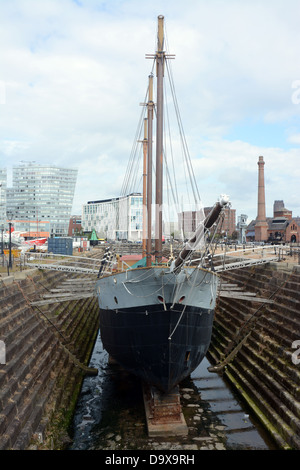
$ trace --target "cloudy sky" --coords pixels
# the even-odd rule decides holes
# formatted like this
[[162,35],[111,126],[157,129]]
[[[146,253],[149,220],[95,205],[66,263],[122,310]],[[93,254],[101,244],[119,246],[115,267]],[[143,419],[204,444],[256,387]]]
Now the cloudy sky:
[[260,155],[264,156],[267,216],[272,216],[274,199],[282,199],[295,216],[300,216],[300,30],[299,26],[300,4],[299,0],[144,0],[0,0],[0,167],[7,167],[10,175],[12,166],[22,161],[57,164],[66,167],[79,168],[73,213],[81,213],[81,205],[90,200],[120,196],[125,171],[132,149],[152,62],[145,59],[145,54],[154,53],[156,46],[157,15],[164,14],[169,53],[177,55],[171,64],[182,121],[203,205],[212,205],[220,194],[227,193],[238,215],[245,212],[251,220],[257,216],[257,162]]

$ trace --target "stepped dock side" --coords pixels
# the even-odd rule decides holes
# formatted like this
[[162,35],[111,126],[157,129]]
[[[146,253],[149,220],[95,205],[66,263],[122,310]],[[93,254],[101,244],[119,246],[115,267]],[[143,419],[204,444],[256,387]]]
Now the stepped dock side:
[[263,266],[258,266],[248,269],[229,271],[222,274],[222,281],[233,283],[250,291],[256,292],[263,297],[268,298],[272,296],[273,302],[260,304],[221,297],[216,310],[212,339],[208,355],[213,364],[212,370],[222,373],[230,381],[252,409],[281,449],[300,449],[300,372],[295,345],[300,344],[300,270],[298,265],[288,269],[276,262]]
[[[30,448],[49,449],[64,449],[70,442],[67,431],[85,374],[98,372],[87,367],[99,327],[98,321],[99,313],[96,298],[92,296],[76,300],[38,305],[33,305],[53,288],[63,284],[70,277],[76,278],[77,274],[32,269],[24,272],[21,275],[0,280],[0,297],[1,301],[0,318],[0,338],[5,347],[5,364],[0,364],[0,450],[22,450]],[[89,281],[89,275],[81,277],[81,284]]]

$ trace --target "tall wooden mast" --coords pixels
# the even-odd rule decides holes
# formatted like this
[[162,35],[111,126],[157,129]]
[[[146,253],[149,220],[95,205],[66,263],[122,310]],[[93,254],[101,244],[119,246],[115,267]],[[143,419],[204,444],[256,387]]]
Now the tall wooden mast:
[[156,57],[157,88],[157,97],[156,112],[157,118],[156,141],[156,199],[155,222],[156,226],[155,231],[155,257],[158,264],[162,259],[162,214],[163,192],[163,97],[163,84],[164,68],[165,54],[163,50],[164,42],[164,16],[160,15],[158,18],[158,37]]
[[152,161],[153,121],[153,112],[154,108],[153,95],[153,75],[149,75],[149,87],[147,109],[147,113],[148,117],[147,121],[148,125],[148,134],[147,157],[147,231],[146,254],[146,263],[147,267],[150,267],[152,263],[151,253],[152,249],[152,229],[151,231],[152,223]]
[[[155,54],[146,54],[146,58],[151,58],[156,60],[157,90],[156,116],[157,120],[156,131],[156,182],[155,205],[155,258],[157,263],[162,262],[162,215],[163,193],[163,104],[164,100],[163,83],[165,58],[174,58],[174,55],[166,54],[163,49],[164,45],[164,15],[158,15],[158,31],[157,50]],[[152,149],[149,144],[152,143],[152,123],[154,102],[149,97],[148,107],[148,174],[147,179],[152,171]],[[147,193],[148,221],[147,254],[147,260],[150,256],[151,250],[151,227],[149,224],[151,221],[151,206],[152,202],[148,196],[150,189],[148,186]],[[149,84],[149,95],[150,97],[150,82]],[[150,111],[151,119],[149,115]],[[152,182],[151,185],[152,192]]]
[[147,149],[148,145],[147,132],[147,118],[145,118],[144,121],[144,128],[143,151],[143,233],[142,242],[143,252],[142,256],[145,257],[146,255],[146,251],[147,229]]

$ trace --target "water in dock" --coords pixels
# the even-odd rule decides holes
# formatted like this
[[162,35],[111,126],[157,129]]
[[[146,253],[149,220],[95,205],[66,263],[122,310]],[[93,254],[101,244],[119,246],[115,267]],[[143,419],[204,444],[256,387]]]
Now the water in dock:
[[98,376],[85,377],[73,422],[73,443],[70,450],[96,450],[135,450],[200,450],[204,449],[219,450],[267,450],[276,448],[252,416],[250,411],[242,404],[226,382],[218,374],[208,372],[209,363],[206,358],[189,378],[179,385],[183,412],[189,429],[188,437],[180,437],[150,438],[147,433],[145,414],[141,383],[137,378],[122,371],[119,367],[108,364],[108,355],[103,349],[101,340],[98,334],[90,365],[99,369]]

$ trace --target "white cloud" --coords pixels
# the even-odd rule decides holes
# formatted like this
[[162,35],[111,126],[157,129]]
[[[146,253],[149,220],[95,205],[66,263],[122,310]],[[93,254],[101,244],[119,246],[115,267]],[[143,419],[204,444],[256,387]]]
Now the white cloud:
[[[229,195],[232,203],[232,207],[236,209],[238,214],[245,213],[252,219],[256,217],[257,211],[258,157],[263,155],[265,163],[265,191],[267,216],[271,217],[273,213],[273,204],[275,199],[284,199],[286,207],[294,210],[294,216],[300,214],[299,182],[300,178],[300,149],[285,150],[277,148],[261,148],[239,141],[231,142],[222,140],[208,142],[201,150],[204,157],[196,161],[196,174],[203,172],[199,186],[204,188],[203,199],[212,202],[219,193],[225,193]],[[207,174],[212,183],[205,182]]]
[[298,144],[299,146],[300,142],[300,133],[296,133],[298,134],[293,134],[288,137],[288,141],[293,144]]
[[[144,99],[152,61],[145,60],[145,54],[155,52],[156,15],[165,14],[169,52],[177,55],[171,66],[174,74],[177,97],[201,195],[205,205],[210,205],[221,192],[228,192],[237,211],[255,218],[257,191],[257,162],[259,154],[265,157],[267,213],[271,216],[273,199],[284,199],[287,207],[300,215],[299,170],[299,130],[300,106],[292,99],[297,90],[293,85],[300,79],[299,52],[300,33],[298,23],[300,5],[297,0],[208,1],[190,0],[185,4],[177,0],[158,1],[140,0],[109,1],[89,0],[74,1],[68,0],[12,0],[1,3],[0,35],[1,83],[5,85],[5,104],[0,104],[1,166],[16,164],[22,159],[79,167],[74,210],[80,212],[81,204],[89,200],[117,196],[121,189],[123,177],[130,154],[141,109],[139,105]],[[253,134],[239,136],[230,141],[226,135],[239,124],[251,119],[261,122],[263,136],[265,123],[279,125],[286,139],[282,148],[276,147],[270,135],[267,145],[260,147]]]

